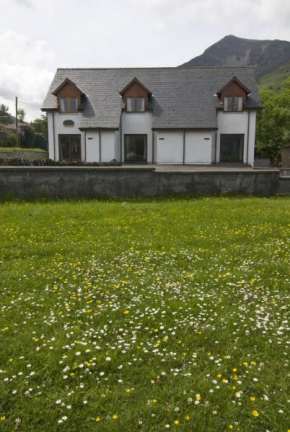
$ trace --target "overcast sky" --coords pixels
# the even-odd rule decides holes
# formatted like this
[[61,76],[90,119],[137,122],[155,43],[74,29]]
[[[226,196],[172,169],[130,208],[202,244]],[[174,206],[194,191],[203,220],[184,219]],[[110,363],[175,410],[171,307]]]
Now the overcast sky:
[[252,39],[279,39],[290,40],[290,0],[50,0],[0,0],[0,103],[8,105],[13,113],[15,96],[19,96],[19,104],[27,113],[27,121],[41,115],[40,108],[57,67],[92,67],[177,66],[202,53],[209,46],[229,34]]

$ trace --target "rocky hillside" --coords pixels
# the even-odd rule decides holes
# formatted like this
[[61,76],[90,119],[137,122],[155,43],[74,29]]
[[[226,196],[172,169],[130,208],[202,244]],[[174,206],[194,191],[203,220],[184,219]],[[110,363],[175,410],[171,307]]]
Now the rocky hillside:
[[265,76],[266,80],[267,86],[271,81],[271,85],[277,85],[277,79],[282,76],[287,78],[288,74],[290,58],[290,42],[278,40],[257,40],[245,39],[230,35],[225,37],[205,50],[203,54],[194,58],[181,66],[191,67],[196,66],[254,66],[256,69],[256,76],[258,80],[262,82]]

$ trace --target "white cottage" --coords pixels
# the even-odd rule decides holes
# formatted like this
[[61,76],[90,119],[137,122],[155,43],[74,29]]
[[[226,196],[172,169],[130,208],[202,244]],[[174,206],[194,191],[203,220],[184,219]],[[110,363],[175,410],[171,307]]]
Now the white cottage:
[[261,108],[253,68],[209,67],[207,68],[145,68],[91,69],[58,69],[41,110],[47,111],[49,136],[49,158],[56,160],[98,162],[118,161],[127,164],[194,164],[239,163],[253,166],[257,110]]

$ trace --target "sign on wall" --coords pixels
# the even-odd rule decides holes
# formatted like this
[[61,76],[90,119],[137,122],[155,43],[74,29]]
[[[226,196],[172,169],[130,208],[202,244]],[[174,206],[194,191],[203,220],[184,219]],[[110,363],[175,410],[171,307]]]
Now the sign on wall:
[[70,127],[74,126],[74,121],[72,120],[64,120],[63,122],[63,126],[67,126]]

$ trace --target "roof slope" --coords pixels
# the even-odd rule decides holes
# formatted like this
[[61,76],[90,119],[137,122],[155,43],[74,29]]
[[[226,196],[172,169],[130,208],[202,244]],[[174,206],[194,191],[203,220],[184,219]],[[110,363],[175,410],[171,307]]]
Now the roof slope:
[[123,102],[119,92],[135,77],[152,92],[151,103],[153,110],[153,128],[217,128],[216,110],[220,105],[216,93],[235,76],[247,87],[252,91],[247,100],[247,108],[261,108],[260,102],[252,68],[123,68],[113,69],[58,69],[45,99],[42,110],[57,109],[57,98],[51,93],[67,78],[80,87],[87,96],[82,119],[81,128],[119,128],[121,111]]

